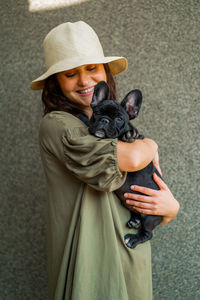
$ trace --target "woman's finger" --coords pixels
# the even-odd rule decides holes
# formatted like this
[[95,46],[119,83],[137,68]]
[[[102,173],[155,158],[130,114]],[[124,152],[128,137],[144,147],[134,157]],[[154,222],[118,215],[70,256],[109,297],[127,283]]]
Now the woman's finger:
[[131,200],[134,200],[148,203],[149,202],[153,200],[148,196],[142,195],[134,193],[126,193],[125,192],[124,197]]
[[136,208],[142,208],[151,210],[155,209],[155,205],[153,205],[150,203],[137,201],[131,200],[127,199],[129,200],[126,200],[126,204],[133,206],[134,208],[138,207]]
[[153,196],[157,193],[155,193],[156,190],[142,186],[134,185],[130,187],[132,189],[130,190],[136,191],[149,196]]
[[160,190],[165,189],[165,190],[169,188],[167,186],[162,179],[155,173],[153,175],[153,178],[155,182],[158,186],[160,189]]
[[162,177],[162,172],[159,164],[155,163],[154,164],[154,165]]
[[130,209],[131,210],[135,211],[142,214],[151,215],[156,215],[158,214],[154,211],[150,209],[141,208],[132,206]]

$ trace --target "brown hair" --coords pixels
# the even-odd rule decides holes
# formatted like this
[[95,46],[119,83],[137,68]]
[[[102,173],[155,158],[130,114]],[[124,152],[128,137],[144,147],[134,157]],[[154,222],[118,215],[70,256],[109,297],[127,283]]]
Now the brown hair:
[[[59,85],[55,74],[53,74],[45,80],[45,83],[42,94],[43,110],[44,115],[45,115],[50,112],[55,110],[68,112],[74,115],[75,115],[81,112],[80,108],[64,96]],[[104,64],[104,66],[107,78],[107,84],[109,85],[110,89],[110,99],[115,100],[117,100],[116,89],[116,87],[114,79],[109,67],[108,64]]]

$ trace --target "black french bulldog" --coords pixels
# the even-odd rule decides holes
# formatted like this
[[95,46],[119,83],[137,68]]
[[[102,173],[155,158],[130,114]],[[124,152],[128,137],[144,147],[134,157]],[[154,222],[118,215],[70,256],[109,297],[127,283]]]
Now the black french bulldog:
[[[138,130],[128,121],[137,117],[142,103],[142,93],[138,90],[134,90],[128,93],[120,105],[117,101],[109,100],[109,87],[104,81],[100,81],[95,87],[91,105],[93,112],[92,116],[90,120],[84,114],[80,113],[78,116],[89,128],[89,132],[93,135],[100,138],[117,138],[125,142],[132,142],[136,139],[143,139],[145,136],[139,135]],[[138,234],[126,234],[124,238],[126,245],[130,248],[134,248],[139,244],[151,239],[153,235],[152,230],[159,224],[160,224],[163,218],[162,216],[140,214],[131,210],[131,206],[126,205],[126,198],[123,197],[125,192],[141,194],[139,192],[135,192],[130,189],[130,185],[137,185],[159,190],[159,189],[152,176],[154,172],[161,177],[161,176],[153,164],[152,161],[148,166],[141,170],[136,172],[128,172],[126,180],[122,187],[115,191],[115,192],[122,202],[124,206],[130,209],[131,217],[127,224],[129,228],[139,229]]]

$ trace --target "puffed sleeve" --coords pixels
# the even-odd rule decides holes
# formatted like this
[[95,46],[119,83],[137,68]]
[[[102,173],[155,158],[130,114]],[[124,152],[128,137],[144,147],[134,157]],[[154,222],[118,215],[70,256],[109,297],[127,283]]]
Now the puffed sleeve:
[[88,184],[96,190],[107,191],[113,191],[120,187],[124,182],[126,178],[126,173],[119,171],[117,159],[117,139],[100,139],[93,136],[88,132],[88,129],[81,121],[67,113],[59,112],[54,112],[46,116],[41,122],[39,134],[39,141],[42,150],[58,159],[66,168],[72,174],[81,181]]

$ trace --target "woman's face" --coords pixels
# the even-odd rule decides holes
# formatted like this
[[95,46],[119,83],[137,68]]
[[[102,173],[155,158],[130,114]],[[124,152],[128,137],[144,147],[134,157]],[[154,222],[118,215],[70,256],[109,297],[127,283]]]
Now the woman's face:
[[88,64],[90,65],[85,65],[66,71],[60,72],[56,74],[58,82],[63,93],[71,102],[78,105],[80,109],[84,112],[90,117],[92,112],[90,105],[92,98],[94,90],[94,86],[100,81],[107,81],[106,74],[103,64]]

